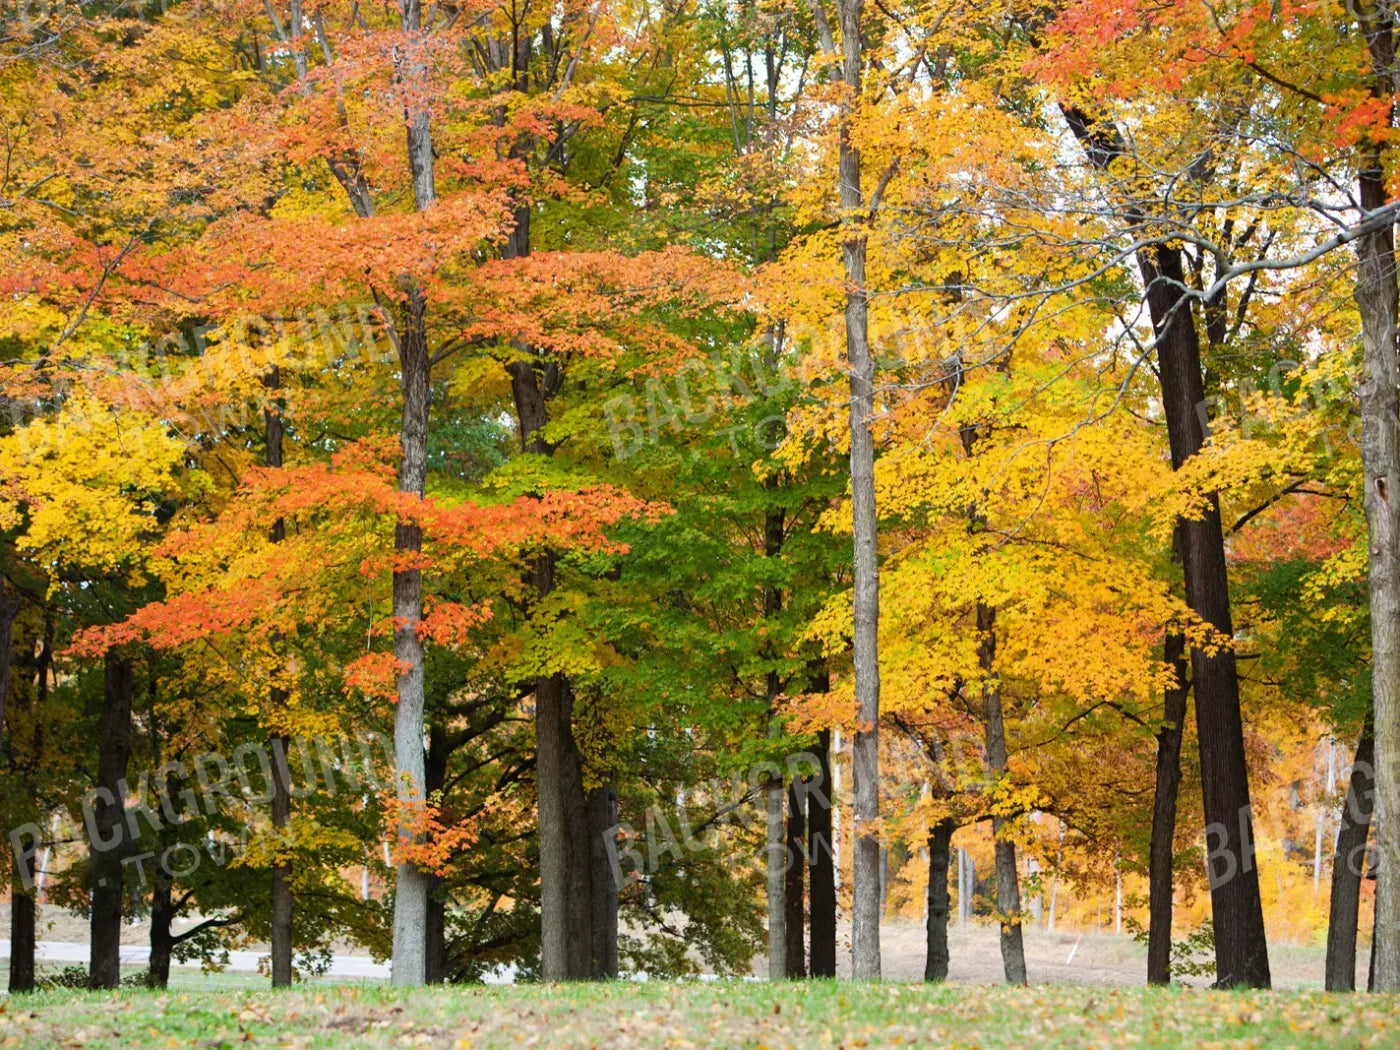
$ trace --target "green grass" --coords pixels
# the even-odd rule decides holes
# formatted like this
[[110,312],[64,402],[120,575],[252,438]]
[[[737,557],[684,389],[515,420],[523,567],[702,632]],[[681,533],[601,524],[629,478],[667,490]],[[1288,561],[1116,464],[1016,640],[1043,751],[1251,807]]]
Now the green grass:
[[1226,993],[1186,989],[1119,989],[1059,986],[1029,988],[816,982],[784,984],[655,982],[647,984],[446,988],[405,992],[382,985],[320,986],[286,992],[223,990],[124,991],[119,993],[55,992],[0,1000],[0,1047],[167,1047],[212,1050],[250,1045],[345,1050],[352,1047],[517,1048],[812,1048],[908,1046],[982,1048],[1075,1047],[1394,1047],[1400,1044],[1400,997],[1341,996],[1312,992]]
[[[267,976],[252,972],[236,971],[205,972],[195,966],[183,966],[173,965],[170,972],[169,985],[170,990],[262,990],[268,988],[269,980]],[[80,966],[84,964],[41,960],[38,964],[39,978],[56,975],[68,966]],[[350,983],[344,978],[314,977],[308,979],[308,984],[319,986],[339,985]],[[145,973],[145,966],[123,964],[120,969],[123,979]],[[8,985],[8,964],[0,961],[0,991]],[[380,983],[373,980],[365,983]]]

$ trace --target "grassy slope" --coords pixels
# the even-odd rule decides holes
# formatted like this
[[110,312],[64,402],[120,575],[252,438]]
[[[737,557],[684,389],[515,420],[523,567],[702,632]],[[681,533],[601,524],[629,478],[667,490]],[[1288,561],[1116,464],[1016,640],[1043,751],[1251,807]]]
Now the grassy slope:
[[774,988],[760,983],[656,984],[437,989],[403,993],[381,985],[315,988],[284,993],[232,991],[86,993],[62,992],[0,1001],[0,1047],[147,1047],[210,1048],[250,1046],[322,1047],[567,1048],[793,1047],[931,1046],[944,1047],[1243,1047],[1400,1047],[1400,998],[1312,993],[1219,993],[1188,989],[1115,989],[1051,986],[1023,989],[905,984],[796,983]]

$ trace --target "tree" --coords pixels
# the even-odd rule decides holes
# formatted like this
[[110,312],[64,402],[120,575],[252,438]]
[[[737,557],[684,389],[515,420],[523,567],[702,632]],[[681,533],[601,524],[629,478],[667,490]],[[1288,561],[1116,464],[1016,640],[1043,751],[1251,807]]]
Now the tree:
[[842,252],[847,282],[845,317],[847,357],[850,377],[850,466],[854,561],[853,622],[858,725],[852,748],[856,830],[853,877],[853,976],[872,980],[880,977],[880,842],[876,828],[879,817],[878,727],[880,714],[879,655],[878,525],[874,483],[874,362],[869,344],[866,275],[866,239],[862,209],[874,210],[879,201],[867,205],[862,187],[861,150],[852,138],[852,114],[862,102],[862,0],[842,0],[838,7],[841,32],[843,97],[838,174],[843,237]]

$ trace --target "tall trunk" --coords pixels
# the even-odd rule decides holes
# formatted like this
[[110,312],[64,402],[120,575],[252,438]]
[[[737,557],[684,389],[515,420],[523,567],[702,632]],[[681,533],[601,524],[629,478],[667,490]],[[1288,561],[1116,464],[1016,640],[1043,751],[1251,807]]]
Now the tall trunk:
[[[286,853],[289,847],[287,838],[291,815],[291,801],[287,753],[291,739],[285,735],[275,735],[270,738],[272,753],[272,782],[271,815],[278,858],[272,867],[271,906],[271,978],[273,987],[290,987],[293,979],[293,916],[294,906],[291,882],[291,862]],[[272,704],[285,704],[286,692],[275,687],[269,691]]]
[[948,881],[951,841],[955,828],[953,821],[945,818],[933,826],[928,834],[929,876],[927,895],[926,943],[926,961],[924,976],[925,982],[941,982],[947,979],[950,958],[948,940],[948,925],[950,906]]
[[[422,572],[415,566],[393,572],[394,653],[403,671],[398,675],[394,735],[398,798],[408,808],[424,805],[424,688],[423,649],[416,629],[421,619]],[[399,491],[423,497],[426,481],[426,448],[430,392],[429,360],[424,325],[424,303],[420,293],[412,292],[399,340],[403,403],[401,433],[402,454],[399,471]],[[408,861],[397,864],[394,917],[393,980],[396,985],[422,985],[427,974],[424,954],[429,877]],[[421,550],[421,525],[407,519],[396,524],[395,547],[399,555],[411,559]],[[400,839],[408,842],[415,833],[407,821],[399,827]]]
[[[783,981],[789,974],[786,891],[789,870],[796,865],[789,862],[784,821],[784,792],[783,777],[780,772],[767,779],[764,786],[766,819],[766,894],[768,918],[768,947],[769,979]],[[784,514],[781,508],[771,506],[765,510],[764,533],[764,557],[772,560],[780,555],[784,539]],[[766,696],[768,704],[769,736],[778,737],[782,729],[775,711],[782,692],[782,683],[777,671],[769,671],[766,677]],[[770,584],[764,588],[764,621],[778,616],[782,609],[783,597],[781,590]],[[776,488],[777,478],[771,475],[765,482],[765,489]],[[771,330],[768,345],[774,347]],[[801,955],[799,930],[799,960]]]
[[448,978],[446,928],[446,902],[442,895],[443,880],[437,876],[430,876],[430,882],[425,925],[425,984],[443,984]]
[[[834,793],[830,756],[831,731],[823,728],[818,734],[817,748],[818,770],[808,788],[807,803],[809,886],[809,971],[811,976],[834,978],[836,974],[836,928],[837,907],[832,820],[833,808],[837,803]],[[824,671],[821,684],[826,684]]]
[[100,723],[97,788],[99,793],[93,811],[95,832],[90,851],[90,950],[89,987],[93,989],[114,989],[121,979],[119,954],[123,899],[123,858],[125,854],[125,810],[121,787],[126,780],[130,749],[131,711],[133,688],[133,669],[130,659],[113,649],[105,657],[103,705]]
[[1371,992],[1376,991],[1376,959],[1377,943],[1375,919],[1375,915],[1373,911],[1373,921],[1371,945],[1369,956],[1367,984],[1366,991]]
[[[1257,868],[1254,862],[1252,819],[1235,654],[1229,644],[1213,653],[1197,647],[1191,654],[1203,794],[1209,851],[1209,870],[1218,982],[1222,986],[1269,987],[1270,975]],[[1198,334],[1185,288],[1181,249],[1165,245],[1138,253],[1156,340],[1157,356],[1173,469],[1178,469],[1204,444],[1196,409],[1205,400]],[[1222,528],[1217,499],[1212,495],[1200,519],[1181,519],[1177,524],[1188,607],[1228,641],[1234,637]]]
[[[588,800],[583,788],[581,755],[572,734],[573,691],[561,673],[542,677],[536,682],[537,778],[540,847],[542,951],[542,972],[546,980],[587,980],[594,974],[593,919],[595,908],[592,873],[594,860]],[[545,554],[537,565],[537,570],[547,565],[552,575],[552,557]],[[549,594],[553,580],[537,593]]]
[[[536,682],[537,772],[538,816],[541,892],[541,957],[542,975],[545,980],[565,980],[575,976],[570,972],[569,929],[567,920],[569,892],[569,841],[563,786],[566,747],[563,720],[565,682],[560,675],[541,676]],[[540,564],[535,574],[538,581]]]
[[594,896],[592,881],[593,863],[593,847],[588,799],[583,780],[584,766],[583,757],[572,732],[575,693],[567,679],[563,679],[563,703],[560,713],[560,734],[565,743],[561,784],[567,843],[567,861],[569,876],[566,917],[568,942],[568,974],[571,979],[586,980],[593,978],[594,968],[593,932]]
[[[35,974],[37,898],[43,875],[36,872],[35,864],[39,842],[28,842],[27,848],[21,849],[17,840],[12,853],[13,874],[10,883],[11,903],[10,950],[8,988],[11,993],[29,992],[34,988]],[[9,689],[12,654],[12,628],[20,607],[17,597],[13,596],[4,581],[0,577],[0,744],[7,743],[4,733],[5,702]],[[11,773],[16,772],[14,758],[11,754]]]
[[[425,929],[425,982],[429,984],[442,984],[447,978],[446,909],[442,877],[430,874]],[[426,791],[430,797],[443,790],[446,782],[446,771],[449,749],[447,734],[441,725],[433,724],[429,729],[429,741],[425,764],[425,777]]]
[[21,607],[18,596],[13,594],[9,585],[0,578],[0,745],[5,741],[5,720],[13,655],[12,642],[12,629]]
[[[589,979],[595,972],[593,915],[605,916],[611,908],[594,901],[592,869],[594,845],[589,834],[589,802],[583,787],[582,760],[573,732],[571,690],[566,676],[557,673],[536,679],[538,829],[540,845],[542,974],[546,980]],[[508,363],[522,452],[550,456],[554,449],[542,432],[548,420],[548,400],[563,382],[557,365],[532,357]],[[515,225],[501,253],[505,259],[522,258],[530,253],[530,207],[524,203],[515,210]],[[531,589],[538,600],[552,594],[555,584],[554,556],[549,551],[538,556],[531,570]],[[607,928],[596,931],[605,949],[609,939]],[[606,949],[599,958],[610,958]]]
[[[997,887],[1001,950],[1005,979],[1009,984],[1026,985],[1027,977],[1021,922],[1021,910],[1016,849],[1013,841],[1005,835],[1006,817],[994,815],[992,821],[995,844],[994,849]],[[976,612],[979,637],[979,664],[986,678],[983,687],[983,710],[985,726],[985,744],[990,776],[999,781],[1007,772],[1008,763],[1000,685],[993,676],[996,650],[995,610],[979,601]]]
[[[11,883],[11,916],[8,988],[13,993],[32,991],[34,987],[37,889],[25,887],[25,870],[32,876],[37,844],[32,844],[28,850],[15,857],[16,866]],[[12,660],[12,629],[20,608],[18,597],[12,593],[10,587],[0,577],[0,748],[6,743],[5,726]]]
[[958,901],[959,905],[958,924],[960,928],[966,926],[970,917],[968,860],[965,850],[959,848],[957,852],[958,870]]
[[10,928],[10,950],[8,987],[9,993],[20,993],[33,991],[35,982],[36,931],[36,893],[21,886],[17,877],[11,884]]
[[[766,887],[768,946],[768,977],[775,982],[787,978],[787,940],[785,928],[786,917],[784,895],[786,881],[783,778],[780,774],[766,778],[764,785],[766,824]],[[770,674],[770,680],[777,676]]]
[[[1360,391],[1362,423],[1361,452],[1369,552],[1368,565],[1372,653],[1372,708],[1374,721],[1376,846],[1377,853],[1376,920],[1377,939],[1373,951],[1376,991],[1400,991],[1400,406],[1397,402],[1397,285],[1393,228],[1386,227],[1359,238],[1355,297],[1361,317],[1363,344],[1363,379]],[[1366,211],[1384,206],[1387,199],[1382,146],[1374,146],[1360,177],[1360,203]],[[1395,57],[1389,24],[1368,34],[1373,61],[1387,78]]]
[[806,825],[804,809],[805,788],[800,778],[794,777],[787,796],[788,811],[784,854],[786,866],[786,880],[784,889],[786,950],[786,977],[799,979],[807,976],[804,939],[804,916]]
[[[1235,654],[1228,646],[1211,655],[1197,648],[1191,654],[1205,816],[1210,847],[1210,879],[1218,984],[1268,987],[1270,979],[1257,869],[1254,863],[1252,823]],[[1184,275],[1181,248],[1165,244],[1139,250],[1137,257],[1154,331],[1162,398],[1174,470],[1202,447],[1204,437],[1197,413],[1205,398],[1199,338]],[[1234,637],[1222,530],[1217,499],[1213,495],[1200,519],[1181,519],[1176,526],[1188,607],[1227,640]],[[1112,125],[1099,123],[1084,111],[1062,104],[1062,112],[1090,162],[1103,172],[1125,151],[1122,137]],[[1128,216],[1135,225],[1145,223],[1148,217],[1134,209]]]
[[[399,802],[409,808],[424,804],[424,683],[423,650],[417,631],[422,615],[422,571],[414,565],[393,572],[394,653],[403,671],[397,676],[394,736],[396,777]],[[402,310],[398,342],[402,404],[398,490],[421,498],[425,495],[430,402],[431,364],[426,328],[426,301],[421,288],[411,286]],[[426,976],[425,941],[430,877],[406,860],[396,867],[392,980],[396,985],[421,986]],[[428,109],[405,109],[407,147],[416,209],[423,212],[435,202],[432,144]],[[413,563],[421,551],[422,533],[418,521],[401,520],[395,528],[395,551],[402,560]],[[406,36],[418,37],[423,29],[419,0],[400,0],[401,28]],[[426,65],[418,60],[403,73],[412,88],[422,88],[428,75]],[[406,841],[413,837],[413,828],[401,823],[398,836]]]
[[850,373],[850,463],[854,569],[853,638],[857,725],[852,747],[854,843],[852,878],[852,975],[857,979],[879,979],[881,972],[880,943],[880,841],[875,829],[879,819],[878,729],[880,702],[878,655],[878,531],[874,477],[874,365],[868,338],[868,294],[866,286],[866,225],[860,213],[865,206],[861,180],[861,157],[851,135],[851,113],[860,100],[863,62],[860,26],[864,0],[838,0],[843,56],[842,77],[847,88],[840,130],[839,155],[840,204],[843,216],[842,250],[847,286],[845,312],[847,363]]
[[[271,978],[273,987],[290,987],[292,980],[293,942],[292,938],[293,902],[291,883],[291,863],[286,854],[286,837],[291,815],[291,801],[287,753],[289,738],[284,734],[273,734],[270,739],[272,757],[271,816],[278,858],[272,866],[271,903]],[[272,403],[264,411],[265,433],[265,464],[271,468],[282,468],[284,427],[280,403]],[[277,712],[286,705],[287,691],[274,684],[269,690],[269,709]],[[285,538],[285,523],[280,517],[270,526],[270,542],[279,543]],[[273,391],[280,387],[280,371],[275,364],[264,377],[264,386]],[[156,928],[152,926],[153,977]],[[168,944],[165,964],[168,975]]]
[[1374,744],[1371,718],[1368,714],[1357,746],[1333,859],[1325,971],[1325,987],[1327,991],[1354,991],[1360,895],[1366,860],[1366,844],[1373,812],[1374,790]]
[[1157,735],[1156,778],[1149,855],[1149,921],[1147,979],[1149,984],[1168,984],[1170,980],[1170,956],[1173,909],[1173,862],[1178,794],[1181,777],[1180,758],[1189,687],[1187,673],[1184,635],[1172,631],[1165,639],[1164,662],[1174,669],[1177,684],[1166,691],[1164,698],[1163,725]]
[[592,925],[592,976],[599,981],[618,977],[618,916],[619,904],[618,889],[608,844],[609,838],[616,835],[617,822],[617,800],[611,783],[605,783],[592,789],[588,794],[589,838],[591,853]]
[[164,988],[168,986],[174,938],[172,932],[174,913],[173,888],[171,878],[160,865],[155,865],[152,881],[152,897],[150,919],[148,985],[153,988]]

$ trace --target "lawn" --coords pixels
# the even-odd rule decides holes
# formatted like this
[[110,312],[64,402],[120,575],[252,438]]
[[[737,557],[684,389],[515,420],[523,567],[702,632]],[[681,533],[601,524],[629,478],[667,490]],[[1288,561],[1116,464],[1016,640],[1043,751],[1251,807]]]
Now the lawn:
[[0,1047],[169,1047],[211,1050],[249,1045],[346,1050],[351,1047],[516,1048],[677,1048],[700,1047],[789,1048],[915,1046],[981,1048],[1076,1047],[1392,1047],[1400,1045],[1400,998],[1306,992],[1222,993],[1191,989],[1107,989],[1060,985],[1023,988],[810,982],[771,987],[761,983],[651,983],[645,984],[449,988],[403,992],[381,985],[342,985],[285,992],[225,990],[114,993],[53,992],[0,1001]]

